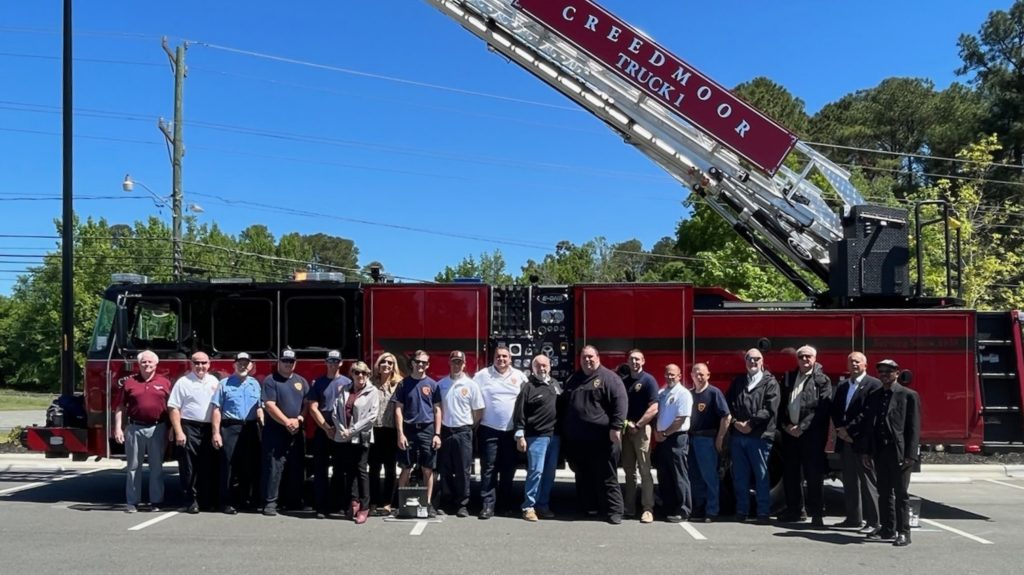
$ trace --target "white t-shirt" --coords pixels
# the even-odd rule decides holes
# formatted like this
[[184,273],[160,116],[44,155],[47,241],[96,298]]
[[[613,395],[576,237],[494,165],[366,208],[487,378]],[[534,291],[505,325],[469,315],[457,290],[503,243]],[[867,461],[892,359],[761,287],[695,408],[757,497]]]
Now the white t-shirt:
[[519,369],[509,368],[503,376],[491,366],[478,372],[473,378],[479,386],[484,400],[485,411],[480,424],[501,431],[508,431],[513,429],[513,415],[515,404],[523,383],[527,382],[527,377]]
[[448,376],[440,380],[438,385],[441,396],[442,416],[442,424],[446,427],[460,427],[474,424],[473,411],[485,408],[484,400],[479,385],[467,375],[463,373],[454,381]]
[[690,427],[693,402],[692,393],[679,383],[673,386],[663,388],[659,393],[659,410],[657,416],[657,430],[663,432],[673,424],[677,418],[682,417],[686,418],[679,431],[688,431]]
[[168,407],[178,409],[181,413],[181,418],[185,420],[211,422],[213,406],[212,401],[218,390],[219,384],[218,379],[209,373],[201,379],[194,373],[190,371],[176,381],[171,391],[168,401]]

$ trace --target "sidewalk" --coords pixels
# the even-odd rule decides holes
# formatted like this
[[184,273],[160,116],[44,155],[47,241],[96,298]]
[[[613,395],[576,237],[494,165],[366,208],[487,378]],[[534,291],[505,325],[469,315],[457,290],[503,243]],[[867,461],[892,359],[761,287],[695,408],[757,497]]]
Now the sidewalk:
[[45,409],[38,409],[36,410],[4,411],[0,411],[0,432],[5,432],[15,427],[28,427],[34,425],[45,425],[46,413]]

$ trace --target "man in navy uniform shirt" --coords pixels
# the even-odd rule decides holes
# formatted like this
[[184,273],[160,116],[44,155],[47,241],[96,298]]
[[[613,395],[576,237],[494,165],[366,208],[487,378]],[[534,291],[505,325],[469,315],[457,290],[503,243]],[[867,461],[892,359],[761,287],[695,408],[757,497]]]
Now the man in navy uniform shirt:
[[627,419],[625,423],[622,447],[621,464],[625,474],[625,487],[623,491],[625,516],[630,517],[636,515],[637,473],[639,469],[641,485],[641,500],[642,512],[640,516],[640,523],[649,523],[653,521],[654,494],[654,483],[651,471],[652,462],[650,449],[651,431],[651,423],[657,415],[659,407],[659,391],[657,382],[651,374],[643,370],[645,358],[641,351],[634,349],[628,355],[629,374],[623,378],[628,400]]
[[[398,437],[398,450],[397,458],[401,471],[398,483],[400,488],[408,485],[413,466],[418,464],[422,470],[427,494],[427,502],[432,501],[436,452],[441,447],[441,399],[437,382],[425,374],[429,363],[429,356],[425,351],[417,350],[413,357],[411,374],[404,379],[392,397],[391,402],[395,410],[395,419]],[[432,504],[428,506],[428,517],[436,517],[436,511]]]
[[263,437],[263,451],[262,484],[264,491],[264,515],[271,516],[277,515],[280,488],[283,478],[285,488],[282,501],[295,507],[301,507],[304,470],[304,450],[303,415],[304,401],[309,389],[308,382],[301,376],[294,373],[296,357],[294,350],[286,349],[281,353],[275,372],[264,380],[262,397],[267,414]]

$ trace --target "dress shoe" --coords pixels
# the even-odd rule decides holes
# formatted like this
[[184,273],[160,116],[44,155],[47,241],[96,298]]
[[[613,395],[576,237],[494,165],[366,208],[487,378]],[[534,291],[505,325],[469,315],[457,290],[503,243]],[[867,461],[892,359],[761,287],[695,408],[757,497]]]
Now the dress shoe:
[[465,518],[469,516],[469,514],[468,509],[464,506],[458,508],[456,512],[456,516],[460,518]]
[[536,508],[535,510],[538,516],[542,519],[553,519],[556,517],[554,512],[553,512],[548,508]]
[[894,539],[895,535],[892,531],[887,529],[881,528],[868,533],[866,537],[869,540],[881,541],[882,540],[890,540]]
[[714,523],[718,521],[719,520],[718,516],[708,515],[709,516],[705,516],[702,520],[703,523]]
[[613,514],[608,516],[607,522],[612,525],[617,525],[621,524],[623,520],[622,515],[618,514]]
[[745,522],[747,519],[747,514],[737,513],[734,517],[734,521],[741,523]]
[[767,515],[758,515],[755,522],[758,525],[770,525],[771,523],[770,517]]
[[832,526],[834,527],[841,528],[853,528],[860,529],[866,524],[862,521],[855,521],[848,519],[843,521]]
[[681,523],[684,521],[682,516],[680,515],[671,515],[666,517],[666,522],[671,523]]
[[485,508],[480,511],[478,518],[481,520],[487,520],[494,516],[494,510],[490,508]]
[[237,511],[234,507],[230,505],[227,505],[222,508],[222,512],[225,514],[232,515],[236,515]]
[[901,533],[893,540],[893,546],[900,547],[906,546],[910,545],[911,541],[909,535]]

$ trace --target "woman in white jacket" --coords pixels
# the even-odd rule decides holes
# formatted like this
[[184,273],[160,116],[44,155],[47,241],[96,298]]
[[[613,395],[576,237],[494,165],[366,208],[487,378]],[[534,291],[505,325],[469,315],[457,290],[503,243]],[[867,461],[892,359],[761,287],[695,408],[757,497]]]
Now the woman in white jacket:
[[332,415],[335,428],[335,441],[341,443],[343,480],[340,484],[349,488],[351,495],[350,513],[357,524],[365,523],[369,513],[369,489],[368,456],[370,446],[373,441],[373,426],[377,418],[379,409],[379,390],[370,383],[371,370],[364,362],[358,361],[351,366],[349,375],[352,380],[352,384],[343,389],[336,399]]

